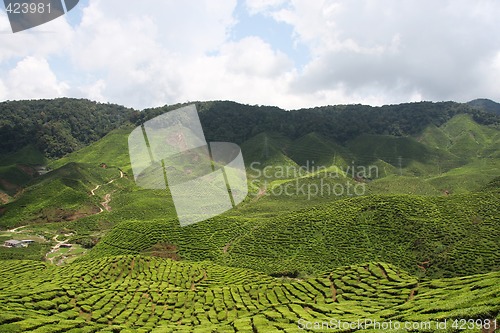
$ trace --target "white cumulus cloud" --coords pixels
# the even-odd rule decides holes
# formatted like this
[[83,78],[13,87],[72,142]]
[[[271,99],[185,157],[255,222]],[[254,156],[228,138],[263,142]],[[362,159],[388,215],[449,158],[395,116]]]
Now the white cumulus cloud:
[[[491,61],[491,55],[500,50],[500,26],[492,13],[500,13],[500,2],[492,0],[471,1],[450,1],[410,0],[406,1],[384,0],[379,1],[361,0],[344,1],[330,0],[311,1],[301,0],[291,0],[288,7],[266,13],[279,21],[293,26],[296,41],[305,44],[310,49],[312,58],[292,85],[295,94],[311,94],[318,91],[342,89],[356,103],[360,97],[362,102],[368,91],[388,102],[404,101],[416,96],[431,100],[453,99],[463,101],[477,97],[485,89],[483,73],[479,69],[486,62]],[[489,97],[500,99],[500,92]]]
[[[70,25],[64,16],[44,25],[19,34],[0,33],[0,83],[0,99],[17,99],[67,95],[117,103],[139,109],[192,100],[228,99],[253,104],[271,104],[287,108],[296,108],[328,104],[349,103],[385,104],[423,100],[450,100],[465,101],[478,97],[500,100],[499,80],[500,70],[500,29],[496,13],[500,13],[500,2],[496,0],[467,1],[393,0],[239,0],[198,0],[154,0],[124,5],[123,0],[89,0],[88,4],[79,4],[76,10],[81,12],[81,21]],[[0,31],[10,30],[6,14],[0,11]],[[234,34],[240,23],[236,20],[248,20],[242,23],[244,34]],[[265,25],[252,28],[248,22]]]
[[248,9],[249,13],[253,15],[259,13],[266,12],[272,9],[275,9],[286,3],[286,0],[246,0],[245,3],[247,9]]
[[8,99],[36,99],[61,97],[65,96],[69,88],[66,83],[58,81],[57,77],[52,71],[46,60],[29,56],[18,62],[14,68],[10,70],[4,83],[7,93]]

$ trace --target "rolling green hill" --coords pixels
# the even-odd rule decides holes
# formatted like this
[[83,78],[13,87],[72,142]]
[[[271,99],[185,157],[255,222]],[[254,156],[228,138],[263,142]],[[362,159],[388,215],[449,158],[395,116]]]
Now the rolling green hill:
[[452,119],[443,126],[443,131],[447,134],[451,141],[449,147],[441,147],[444,148],[448,148],[449,151],[465,160],[469,160],[475,157],[488,157],[497,148],[500,143],[500,136],[498,131],[490,128],[480,126],[466,115],[458,115]]
[[443,197],[413,196],[366,196],[333,202],[291,213],[282,213],[273,218],[264,219],[247,217],[243,209],[183,228],[172,218],[159,218],[145,223],[138,220],[133,220],[116,225],[89,254],[89,258],[121,254],[136,254],[150,251],[156,244],[169,244],[180,258],[191,260],[211,260],[220,264],[257,269],[270,274],[294,271],[304,274],[314,274],[340,266],[368,261],[385,261],[405,269],[413,274],[436,277],[483,273],[500,268],[500,244],[496,232],[500,227],[500,199],[496,194],[479,192],[472,194]]
[[[244,142],[241,147],[244,157],[245,163],[250,171],[255,168],[260,169],[267,167],[299,167],[291,158],[287,156],[287,151],[292,144],[292,141],[284,136],[277,133],[271,133],[263,132]],[[251,163],[255,163],[253,168]]]
[[3,228],[36,223],[42,223],[72,220],[99,212],[98,203],[100,198],[92,195],[92,190],[96,184],[104,184],[115,178],[119,178],[120,174],[117,168],[102,168],[96,165],[71,162],[51,172],[37,178],[24,191],[17,200],[3,206],[0,223]]
[[8,202],[37,176],[45,171],[44,167],[48,162],[48,158],[57,158],[82,148],[98,140],[110,131],[128,122],[133,116],[134,111],[118,105],[96,103],[91,101],[65,98],[50,100],[10,101],[0,103],[0,204]]
[[37,166],[43,166],[47,163],[47,159],[33,145],[28,145],[15,152],[3,155],[0,161],[0,191],[10,195],[14,195],[34,178],[38,175]]
[[352,162],[352,157],[347,149],[334,142],[332,142],[316,133],[310,133],[294,141],[289,150],[290,157],[300,165],[312,168],[319,166],[328,166],[335,165],[344,168]]
[[104,163],[109,166],[117,167],[127,174],[131,174],[131,170],[130,159],[128,153],[128,136],[134,127],[130,126],[126,126],[110,132],[100,140],[90,145],[64,157],[50,162],[48,165],[53,169],[59,168],[70,162],[83,163],[95,165],[100,165]]

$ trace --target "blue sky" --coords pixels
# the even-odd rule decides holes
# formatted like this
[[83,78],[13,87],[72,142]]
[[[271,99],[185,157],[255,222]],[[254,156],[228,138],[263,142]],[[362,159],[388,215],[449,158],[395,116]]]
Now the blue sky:
[[496,0],[445,0],[441,1],[417,0],[258,0],[149,0],[134,3],[120,0],[81,0],[77,7],[66,15],[41,26],[15,34],[11,32],[7,16],[0,5],[0,100],[51,98],[66,96],[116,103],[139,109],[195,100],[232,100],[244,103],[274,105],[288,109],[322,105],[359,103],[377,105],[426,100],[436,101],[451,100],[462,102],[481,97],[500,101],[500,25],[496,16],[500,11],[500,2]]
[[287,54],[293,61],[296,67],[301,68],[307,64],[310,59],[307,47],[301,43],[295,43],[293,37],[293,27],[283,22],[278,22],[269,15],[256,14],[252,15],[249,12],[244,1],[238,1],[234,15],[237,21],[231,32],[231,39],[235,41],[239,40],[245,37],[257,36],[274,47],[273,48]]

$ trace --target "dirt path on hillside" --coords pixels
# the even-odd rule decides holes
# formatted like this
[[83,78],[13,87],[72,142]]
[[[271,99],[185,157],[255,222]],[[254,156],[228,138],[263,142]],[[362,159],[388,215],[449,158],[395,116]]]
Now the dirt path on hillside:
[[[107,193],[104,197],[104,202],[103,200],[100,204],[101,206],[99,207],[100,211],[95,214],[99,214],[101,213],[105,210],[107,211],[111,211],[111,208],[109,204],[111,201],[111,193]],[[94,189],[91,190],[91,195],[95,197],[95,191],[96,191],[102,186],[108,185],[112,183],[116,180],[124,177],[124,173],[120,170],[120,176],[119,178],[115,178],[104,184],[97,185]]]
[[111,200],[111,194],[109,193],[105,195],[104,200],[101,204],[104,208],[107,211],[111,211],[111,206],[110,208],[109,203]]
[[6,232],[17,233],[19,232],[16,230],[20,230],[19,229],[27,227],[26,225],[24,226],[16,227],[16,228],[8,230],[6,230]]
[[223,248],[223,253],[227,253],[231,245],[231,242],[227,243]]
[[60,245],[65,243],[70,239],[68,238],[64,240],[60,241],[56,240],[59,236],[60,235],[56,235],[51,239],[57,243],[50,249],[50,250],[46,255],[46,259],[52,263],[53,265],[53,262],[54,258],[48,258],[49,254],[50,254],[56,251],[60,248]]

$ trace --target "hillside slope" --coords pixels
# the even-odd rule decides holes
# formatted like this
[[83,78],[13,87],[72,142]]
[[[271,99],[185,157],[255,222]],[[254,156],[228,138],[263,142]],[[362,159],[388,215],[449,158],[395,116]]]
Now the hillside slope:
[[[424,272],[417,267],[428,260],[433,263],[424,273],[433,276],[482,273],[499,267],[493,251],[498,248],[498,241],[490,238],[498,229],[498,197],[492,192],[469,193],[483,187],[499,175],[500,166],[496,146],[499,131],[476,123],[468,116],[459,115],[439,127],[431,126],[418,138],[398,138],[391,136],[362,135],[343,147],[315,133],[293,140],[276,133],[261,133],[242,144],[249,176],[250,194],[246,201],[235,209],[209,221],[187,228],[179,228],[172,200],[167,191],[141,189],[134,184],[128,155],[127,139],[132,127],[116,129],[97,142],[49,164],[53,171],[35,181],[13,202],[1,207],[1,227],[8,228],[33,223],[49,223],[52,230],[64,229],[75,234],[75,239],[105,232],[115,226],[89,254],[93,259],[104,255],[135,254],[150,250],[158,243],[172,244],[181,258],[196,260],[210,259],[222,264],[244,267],[256,267],[268,273],[293,270],[312,272],[365,261],[380,260],[397,265],[417,275]],[[475,152],[461,157],[448,150],[464,132],[468,128],[477,139],[478,147]],[[357,166],[350,158],[362,165],[374,165],[378,173],[370,179],[358,178],[347,169]],[[327,169],[304,171],[298,169],[312,159],[332,163]],[[342,244],[336,246],[334,230],[353,237],[354,245]],[[461,252],[460,243],[484,259],[476,260]],[[109,210],[98,214],[106,195],[111,201]],[[91,189],[114,179],[113,183],[100,188],[95,195],[91,195]],[[361,193],[346,193],[347,185],[362,189]],[[383,235],[393,229],[397,230],[387,239]],[[426,235],[435,233],[441,235],[436,240]],[[452,267],[461,257],[464,264]],[[333,190],[328,193],[320,193],[318,189]],[[278,234],[287,230],[291,235]]]
[[385,261],[419,275],[437,277],[482,273],[500,269],[500,240],[496,236],[500,228],[500,198],[495,193],[478,193],[447,197],[407,196],[370,196],[341,200],[290,213],[284,212],[274,217],[265,219],[245,217],[244,210],[233,212],[181,229],[175,219],[159,217],[145,222],[134,220],[117,224],[89,254],[89,258],[121,254],[134,254],[150,251],[156,244],[168,244],[180,258],[191,260],[211,260],[220,264],[257,269],[270,274],[293,271],[314,274],[340,266],[369,261]]
[[73,220],[99,212],[98,204],[101,198],[93,195],[93,189],[98,184],[105,184],[113,179],[120,178],[120,171],[115,168],[102,168],[97,165],[78,163],[71,162],[51,172],[37,178],[28,186],[18,198],[2,207],[0,224],[1,228],[6,228],[29,224],[46,223]]

